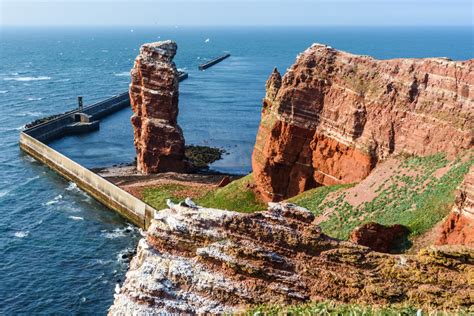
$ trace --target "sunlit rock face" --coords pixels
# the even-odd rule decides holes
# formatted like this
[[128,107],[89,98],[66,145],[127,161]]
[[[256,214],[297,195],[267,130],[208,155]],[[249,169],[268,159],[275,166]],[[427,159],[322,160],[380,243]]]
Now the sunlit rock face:
[[333,49],[324,45],[315,44],[298,56],[296,62],[283,77],[275,69],[267,82],[267,92],[263,102],[262,117],[252,158],[253,173],[260,195],[266,200],[281,200],[316,186],[356,182],[366,177],[378,162],[389,156],[404,153],[423,156],[441,152],[452,155],[473,146],[474,94],[474,60],[454,61],[444,58],[377,60],[371,57],[355,55]]
[[114,303],[109,312],[110,315],[125,315],[229,313],[242,311],[251,306],[259,304],[295,304],[321,300],[330,300],[347,303],[385,304],[398,303],[421,307],[427,305],[451,310],[472,305],[472,285],[469,281],[473,274],[473,249],[444,247],[422,250],[416,255],[392,255],[375,252],[366,247],[333,239],[323,234],[314,222],[315,218],[308,210],[289,204],[272,203],[266,211],[250,214],[198,207],[193,208],[179,205],[157,212],[146,236],[140,242],[123,285],[116,290]]
[[186,170],[188,164],[184,161],[185,143],[182,131],[177,122],[178,111],[179,85],[179,75],[173,60],[177,50],[177,43],[170,41],[142,44],[131,73],[130,96],[133,113],[131,120],[134,130],[134,142],[137,154],[137,169],[146,174],[171,171],[181,172]]
[[456,193],[456,200],[454,205],[450,214],[444,223],[439,237],[436,243],[439,245],[448,244],[454,245],[459,244],[474,247],[474,166],[472,166]]

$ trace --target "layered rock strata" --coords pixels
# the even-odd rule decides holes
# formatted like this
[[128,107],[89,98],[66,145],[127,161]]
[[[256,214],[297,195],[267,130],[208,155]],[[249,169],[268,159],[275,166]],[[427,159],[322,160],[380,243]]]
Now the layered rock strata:
[[134,142],[137,154],[137,169],[146,174],[171,171],[181,172],[186,170],[187,166],[185,159],[185,143],[182,131],[177,122],[178,110],[178,97],[179,75],[173,60],[177,50],[177,44],[171,41],[161,41],[163,42],[148,43],[141,46],[139,55],[135,59],[134,67],[131,71],[130,97],[133,114],[131,120],[134,130]]
[[404,153],[424,156],[443,151],[452,156],[465,149],[471,148],[473,144],[474,96],[474,60],[454,61],[444,58],[379,60],[366,56],[357,56],[319,44],[315,44],[297,57],[296,62],[283,77],[275,69],[267,82],[267,92],[263,102],[262,117],[252,158],[253,171],[258,190],[264,199],[277,201],[289,197],[316,186],[356,182],[366,177],[378,162],[389,156]]
[[472,166],[463,181],[457,192],[455,204],[448,218],[443,225],[441,234],[437,241],[437,245],[450,244],[460,244],[474,247],[474,166]]
[[375,253],[366,247],[330,238],[322,233],[313,222],[315,218],[308,210],[293,205],[272,203],[267,211],[250,214],[245,214],[228,211],[176,205],[156,213],[146,237],[139,242],[138,251],[132,261],[123,286],[118,290],[109,315],[146,314],[162,314],[229,313],[243,311],[249,306],[257,304],[294,304],[320,300],[332,300],[340,302],[379,304],[400,303],[421,307],[425,305],[450,310],[462,307],[468,308],[474,304],[472,278],[474,271],[474,252],[466,248],[435,248],[420,251],[417,256]]

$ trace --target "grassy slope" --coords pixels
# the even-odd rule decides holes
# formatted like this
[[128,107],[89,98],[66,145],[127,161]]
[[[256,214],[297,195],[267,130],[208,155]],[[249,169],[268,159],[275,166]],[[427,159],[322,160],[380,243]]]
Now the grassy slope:
[[249,212],[260,211],[266,209],[266,205],[258,200],[249,185],[253,184],[253,178],[251,174],[242,178],[232,182],[228,185],[222,188],[211,188],[207,192],[200,188],[194,188],[180,184],[167,184],[145,189],[142,193],[144,201],[158,210],[163,209],[167,207],[165,201],[169,198],[175,202],[183,201],[185,197],[189,196],[198,204],[202,206],[213,208],[225,209],[242,212]]
[[[418,235],[427,231],[446,216],[454,202],[454,191],[460,183],[474,161],[472,154],[468,160],[463,162],[459,158],[451,163],[441,154],[424,157],[415,157],[407,158],[400,166],[397,171],[387,182],[381,183],[377,189],[378,196],[372,200],[355,207],[344,200],[346,194],[344,187],[338,186],[314,189],[294,197],[290,201],[307,208],[319,215],[326,209],[331,208],[335,210],[327,220],[320,224],[324,232],[336,238],[347,239],[350,232],[356,227],[366,222],[374,221],[385,225],[400,224],[407,226],[411,231],[413,235]],[[323,198],[331,191],[337,191],[337,198],[325,203]],[[435,171],[449,165],[449,170],[440,178],[435,177]]]
[[[330,236],[342,239],[347,239],[350,232],[356,227],[367,222],[374,221],[385,225],[400,224],[407,226],[412,232],[413,236],[419,235],[430,229],[447,215],[454,202],[454,192],[471,166],[474,162],[472,152],[470,158],[461,162],[460,158],[450,163],[442,153],[426,157],[409,157],[402,162],[388,181],[377,183],[378,187],[373,189],[379,194],[375,198],[356,207],[348,203],[345,199],[347,190],[357,184],[340,185],[321,187],[307,191],[287,201],[309,208],[315,215],[320,215],[330,209],[334,210],[328,218],[320,224],[324,232]],[[263,202],[259,201],[251,188],[253,181],[252,174],[235,181],[223,188],[210,188],[206,189],[186,186],[179,184],[167,184],[144,190],[142,194],[145,202],[158,209],[166,208],[165,200],[169,198],[177,202],[189,196],[198,204],[207,207],[232,210],[242,212],[251,212],[265,210],[266,206]],[[442,177],[435,177],[436,171],[448,165],[449,169]],[[325,200],[330,192],[334,198]]]

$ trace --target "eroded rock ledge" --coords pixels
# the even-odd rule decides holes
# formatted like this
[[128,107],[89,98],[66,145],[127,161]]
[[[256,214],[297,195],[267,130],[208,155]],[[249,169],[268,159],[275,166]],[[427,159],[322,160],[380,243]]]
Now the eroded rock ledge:
[[262,118],[253,154],[253,172],[258,189],[263,199],[277,201],[295,195],[314,186],[358,182],[367,176],[378,162],[391,155],[405,153],[423,156],[441,152],[455,155],[460,151],[471,148],[473,144],[474,96],[474,60],[454,61],[444,58],[377,60],[368,56],[361,56],[339,51],[324,45],[315,44],[298,56],[296,62],[283,77],[275,70],[267,82],[267,92],[263,102]]
[[473,302],[472,276],[474,272],[474,252],[466,248],[435,248],[420,251],[417,256],[384,254],[371,251],[366,247],[333,239],[321,233],[320,229],[312,223],[315,217],[308,211],[290,204],[271,204],[268,211],[250,214],[197,207],[193,208],[178,205],[158,212],[149,229],[146,238],[140,240],[137,253],[133,259],[124,284],[115,296],[109,315],[176,313],[218,313],[242,311],[248,306],[261,303],[292,304],[318,300],[330,300],[373,304],[408,303],[417,306],[428,305],[450,309],[472,306]]

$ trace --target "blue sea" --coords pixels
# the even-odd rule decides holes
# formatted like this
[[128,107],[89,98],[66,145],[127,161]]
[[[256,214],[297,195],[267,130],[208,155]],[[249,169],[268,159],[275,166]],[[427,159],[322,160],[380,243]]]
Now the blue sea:
[[[189,27],[123,28],[5,28],[0,30],[0,230],[0,314],[105,314],[112,301],[115,283],[123,281],[128,262],[121,257],[134,250],[140,233],[117,215],[105,208],[75,186],[20,151],[18,145],[18,133],[26,123],[45,116],[70,110],[75,106],[77,96],[83,96],[86,105],[128,90],[130,69],[142,43],[167,39],[176,40],[179,47],[175,61],[178,67],[189,73],[189,78],[180,84],[180,108],[179,121],[188,144],[207,145],[226,148],[228,155],[211,167],[218,171],[243,174],[251,171],[250,158],[260,118],[261,102],[265,92],[265,82],[275,65],[282,73],[293,63],[297,55],[316,41],[341,49],[382,59],[404,57],[447,57],[458,60],[474,58],[472,27],[388,28],[336,27],[314,28],[193,28]],[[100,167],[134,161],[134,152],[129,108],[102,120],[100,131],[83,136],[69,137],[53,142],[52,146],[88,167]],[[197,70],[199,64],[225,52],[232,53],[231,58],[203,72]]]

